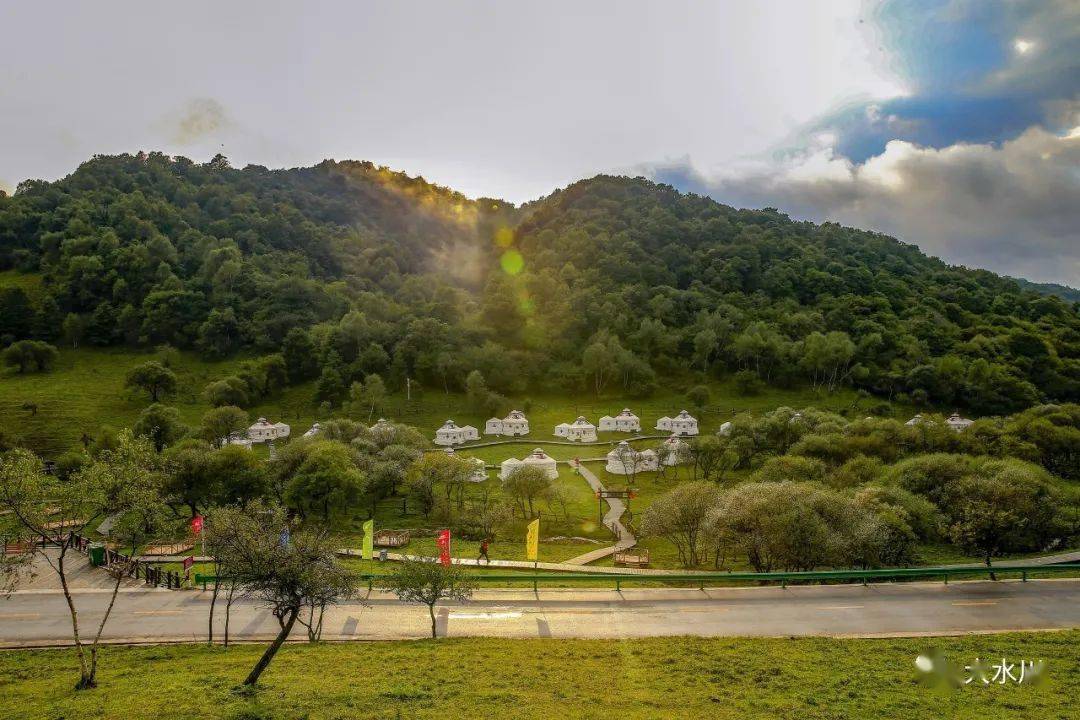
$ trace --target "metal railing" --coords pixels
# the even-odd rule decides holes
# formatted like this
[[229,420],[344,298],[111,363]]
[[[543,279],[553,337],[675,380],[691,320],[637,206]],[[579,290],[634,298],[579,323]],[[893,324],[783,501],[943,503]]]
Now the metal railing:
[[[671,573],[641,574],[587,573],[477,573],[470,578],[479,584],[510,582],[531,582],[535,590],[540,583],[612,582],[618,591],[626,583],[655,583],[688,585],[703,588],[709,583],[749,582],[778,583],[784,588],[790,583],[841,581],[860,581],[865,585],[875,580],[941,578],[947,585],[949,578],[976,576],[996,579],[998,575],[1019,576],[1026,583],[1030,574],[1080,572],[1080,562],[1041,566],[1017,565],[954,567],[923,567],[859,570],[832,570],[758,573],[747,572]],[[195,583],[205,590],[207,584],[215,581],[216,575],[195,573]],[[371,588],[388,575],[382,574],[363,574],[359,577]]]

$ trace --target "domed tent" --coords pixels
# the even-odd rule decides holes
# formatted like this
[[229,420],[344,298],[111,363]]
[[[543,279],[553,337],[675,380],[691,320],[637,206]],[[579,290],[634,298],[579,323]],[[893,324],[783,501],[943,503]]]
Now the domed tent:
[[691,449],[688,443],[679,436],[672,434],[663,444],[663,464],[667,466],[673,466],[691,461]]
[[441,428],[436,431],[436,436],[434,442],[437,445],[448,446],[479,439],[479,433],[475,427],[468,425],[458,427],[453,420],[448,419]]
[[695,436],[699,434],[698,421],[685,410],[681,410],[677,416],[673,418],[667,417],[661,417],[657,422],[656,429],[671,432],[678,435],[689,436]]
[[597,440],[596,427],[587,421],[583,416],[579,416],[573,423],[562,423],[556,426],[554,433],[557,437],[562,437],[568,440],[586,442],[594,442]]
[[598,428],[601,431],[628,432],[641,432],[640,419],[629,408],[624,408],[616,417],[604,416],[600,418]]
[[518,436],[529,434],[529,423],[524,413],[518,410],[513,410],[504,418],[500,419],[494,417],[486,421],[484,434],[493,435]]
[[252,442],[267,442],[282,438],[288,437],[290,433],[290,426],[284,423],[271,423],[264,417],[260,417],[248,430],[248,435]]
[[619,475],[631,475],[639,472],[654,471],[658,469],[659,463],[657,454],[651,449],[639,451],[632,447],[626,441],[622,441],[607,454],[605,468],[608,473]]
[[536,448],[531,454],[520,460],[515,458],[510,458],[501,462],[500,479],[505,480],[512,472],[520,467],[535,467],[543,470],[549,478],[554,479],[558,477],[557,461],[550,457],[541,448]]
[[945,422],[950,428],[958,432],[965,430],[973,425],[974,421],[969,419],[963,418],[959,414],[954,412]]

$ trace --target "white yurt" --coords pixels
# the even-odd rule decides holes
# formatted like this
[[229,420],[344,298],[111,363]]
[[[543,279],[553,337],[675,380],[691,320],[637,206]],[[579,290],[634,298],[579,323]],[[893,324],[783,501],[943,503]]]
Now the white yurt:
[[601,431],[626,432],[641,432],[640,419],[629,408],[625,408],[616,416],[604,416],[600,418],[598,428]]
[[733,426],[732,421],[727,421],[722,423],[718,431],[717,430],[717,435],[722,436],[730,436]]
[[555,459],[550,457],[540,448],[536,448],[531,454],[520,460],[515,458],[509,458],[501,463],[500,475],[500,479],[504,480],[515,470],[520,467],[535,467],[539,468],[545,472],[549,478],[554,479],[558,477],[557,463]]
[[447,446],[465,443],[466,442],[479,439],[479,434],[476,428],[469,425],[461,426],[457,426],[453,420],[448,419],[441,428],[436,431],[436,436],[434,442],[436,445]]
[[557,437],[561,437],[571,441],[592,442],[597,441],[596,427],[587,421],[585,417],[580,416],[572,423],[561,423],[555,427],[554,433]]
[[958,432],[965,430],[973,425],[975,421],[961,417],[958,413],[954,413],[944,422],[952,429]]
[[623,475],[634,474],[638,472],[653,471],[658,470],[658,458],[656,453],[650,449],[639,451],[632,447],[626,441],[622,441],[607,454],[605,468],[610,474]]
[[494,417],[486,421],[485,426],[485,434],[492,435],[517,436],[525,435],[529,433],[529,424],[525,414],[518,410],[512,410],[505,418],[499,419]]
[[685,410],[681,410],[678,415],[673,418],[669,417],[661,417],[657,422],[656,429],[671,432],[678,435],[691,436],[698,435],[698,421]]
[[322,429],[320,423],[315,422],[308,430],[304,432],[302,437],[311,438],[319,435]]
[[678,435],[672,434],[664,443],[665,450],[663,462],[665,466],[673,466],[691,461],[691,449],[688,443]]
[[[485,463],[480,458],[472,457],[466,458],[474,467],[468,479],[469,482],[483,482],[487,480],[487,472]],[[447,455],[456,456],[455,450],[451,447],[447,447],[444,451]]]
[[264,417],[260,417],[248,430],[248,435],[252,442],[267,442],[282,438],[288,437],[290,433],[290,426],[284,423],[271,423]]

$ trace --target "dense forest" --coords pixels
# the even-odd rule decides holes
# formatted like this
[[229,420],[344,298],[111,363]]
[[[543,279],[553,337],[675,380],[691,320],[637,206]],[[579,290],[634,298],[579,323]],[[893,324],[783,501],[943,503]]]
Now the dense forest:
[[280,354],[286,382],[319,378],[320,400],[341,403],[350,384],[376,374],[394,388],[409,379],[434,388],[464,389],[469,376],[498,394],[539,386],[645,396],[670,376],[732,374],[748,394],[761,384],[853,385],[879,396],[989,413],[1008,413],[1045,401],[1080,401],[1080,305],[1027,289],[1014,280],[983,271],[950,266],[888,236],[844,227],[793,221],[776,210],[738,210],[638,178],[597,176],[518,208],[501,200],[473,199],[367,162],[327,162],[301,169],[232,168],[222,155],[204,164],[158,153],[96,157],[57,182],[25,181],[10,198],[0,193],[0,268],[41,276],[40,293],[16,286],[0,288],[1,344],[37,339],[51,343],[193,348],[214,359],[244,352]]

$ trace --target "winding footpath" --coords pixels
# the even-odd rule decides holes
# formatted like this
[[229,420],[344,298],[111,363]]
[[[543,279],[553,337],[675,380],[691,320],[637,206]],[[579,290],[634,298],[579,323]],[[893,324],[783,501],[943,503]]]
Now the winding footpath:
[[[633,534],[622,524],[621,519],[626,510],[624,500],[617,498],[604,498],[609,507],[602,519],[603,524],[611,530],[617,537],[616,543],[612,546],[598,549],[567,560],[563,564],[573,566],[582,566],[613,555],[618,550],[630,548],[636,545],[637,541]],[[606,489],[593,472],[580,462],[569,461],[568,464],[587,482],[594,492],[600,492]]]

